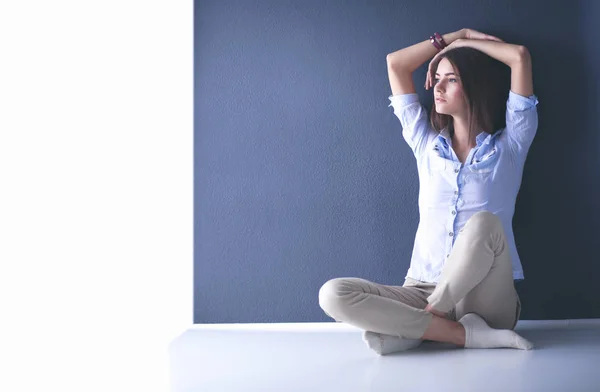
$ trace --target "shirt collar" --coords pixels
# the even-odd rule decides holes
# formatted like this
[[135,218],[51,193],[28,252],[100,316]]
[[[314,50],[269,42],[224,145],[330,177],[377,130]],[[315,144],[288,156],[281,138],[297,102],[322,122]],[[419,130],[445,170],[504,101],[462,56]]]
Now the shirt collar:
[[[476,136],[476,141],[478,147],[485,143],[489,143],[491,139],[496,137],[501,131],[500,129],[493,134],[489,134],[483,131]],[[451,145],[451,137],[448,129],[445,127],[439,132],[438,139],[442,140],[447,145]]]

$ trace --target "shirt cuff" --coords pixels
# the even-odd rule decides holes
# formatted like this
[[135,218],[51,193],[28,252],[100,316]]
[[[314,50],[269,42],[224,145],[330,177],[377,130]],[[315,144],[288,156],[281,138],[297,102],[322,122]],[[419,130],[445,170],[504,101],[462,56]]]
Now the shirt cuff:
[[387,98],[390,100],[390,104],[387,107],[399,105],[400,107],[405,106],[412,103],[417,102],[419,98],[417,93],[408,93],[410,94],[405,94],[391,95]]
[[512,110],[519,111],[523,111],[536,106],[539,102],[536,95],[532,95],[528,97],[523,96],[515,93],[509,90],[509,95],[507,104]]

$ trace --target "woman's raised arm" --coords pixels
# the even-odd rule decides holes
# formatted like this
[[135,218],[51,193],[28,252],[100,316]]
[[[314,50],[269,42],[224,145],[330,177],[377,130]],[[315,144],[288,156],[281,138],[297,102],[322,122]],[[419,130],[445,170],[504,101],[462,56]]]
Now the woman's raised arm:
[[[421,42],[394,52],[387,55],[387,59],[388,69],[390,66],[396,69],[401,69],[406,70],[412,73],[414,71],[427,61],[434,57],[439,52],[432,44],[429,39]],[[442,35],[443,40],[449,45],[456,40],[462,38],[466,38],[466,29],[461,29],[459,31]]]
[[433,86],[434,75],[438,60],[445,51],[458,47],[471,47],[484,53],[497,60],[502,62],[511,68],[511,92],[527,97],[533,95],[532,69],[530,53],[525,46],[489,40],[473,39],[458,39],[437,54],[431,62],[428,73],[428,83],[426,83],[426,89]]
[[[424,41],[402,49],[387,55],[387,64],[388,74],[392,95],[416,93],[414,85],[412,73],[423,64],[434,56],[438,51],[434,45],[428,40]],[[465,29],[452,33],[446,34],[442,36],[447,45],[460,38],[465,36]]]

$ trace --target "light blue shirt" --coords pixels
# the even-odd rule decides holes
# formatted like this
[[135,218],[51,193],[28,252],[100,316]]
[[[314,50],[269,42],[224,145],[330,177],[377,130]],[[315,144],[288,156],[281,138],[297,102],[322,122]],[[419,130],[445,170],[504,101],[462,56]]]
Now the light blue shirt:
[[390,103],[402,126],[402,134],[416,157],[420,187],[418,201],[420,220],[416,234],[410,266],[407,277],[427,282],[438,282],[443,267],[462,228],[473,214],[483,210],[491,212],[499,217],[503,225],[510,250],[514,279],[525,279],[515,243],[512,224],[517,195],[521,184],[523,169],[527,154],[535,136],[538,124],[537,107],[538,101],[536,96],[525,97],[509,91],[506,114],[506,126],[492,134],[481,132],[476,138],[476,147],[472,148],[463,166],[452,148],[452,141],[447,128],[438,133],[431,127],[426,110],[419,102],[417,93],[389,96]]

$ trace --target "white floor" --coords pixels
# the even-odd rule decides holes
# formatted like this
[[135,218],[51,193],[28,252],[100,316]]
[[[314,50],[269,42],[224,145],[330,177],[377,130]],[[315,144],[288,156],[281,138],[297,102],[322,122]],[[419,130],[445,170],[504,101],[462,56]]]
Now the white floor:
[[217,324],[195,325],[173,341],[170,350],[173,391],[325,391],[329,392],[378,391],[531,391],[600,391],[600,318],[587,320],[533,321],[521,320],[515,330],[537,346],[531,351],[508,349],[461,349],[451,345],[425,341],[418,349],[380,357],[368,348],[362,340],[362,331],[344,323],[253,324]]

